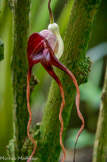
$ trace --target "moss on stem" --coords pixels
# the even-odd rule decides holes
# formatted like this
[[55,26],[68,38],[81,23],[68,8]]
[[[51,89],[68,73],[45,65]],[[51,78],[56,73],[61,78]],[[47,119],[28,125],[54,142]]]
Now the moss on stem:
[[[27,130],[28,114],[27,107],[26,94],[27,66],[27,43],[29,28],[29,14],[30,4],[30,0],[16,0],[18,1],[14,1],[13,16],[14,27],[13,40],[13,49],[12,68],[12,80],[13,86],[14,104],[14,136],[15,140],[14,149],[14,154],[16,158],[22,155],[22,153],[21,149],[27,135]],[[21,160],[16,160],[19,161]]]

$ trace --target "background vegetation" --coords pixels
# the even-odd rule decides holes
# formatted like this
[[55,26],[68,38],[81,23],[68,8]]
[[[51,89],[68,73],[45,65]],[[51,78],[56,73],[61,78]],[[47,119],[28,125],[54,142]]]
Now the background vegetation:
[[[77,145],[78,149],[87,148],[92,148],[93,145],[96,128],[97,119],[100,105],[100,98],[103,84],[105,69],[105,60],[107,53],[107,29],[106,31],[107,23],[107,0],[102,0],[102,1],[94,26],[89,46],[89,50],[87,51],[87,55],[91,58],[92,62],[93,62],[88,82],[80,87],[81,93],[81,110],[84,115],[86,124],[85,126],[85,130],[80,137]],[[1,12],[0,17],[1,28],[0,29],[0,38],[4,44],[4,60],[0,62],[0,156],[6,156],[6,147],[9,141],[13,136],[13,115],[12,111],[13,107],[12,103],[13,103],[12,89],[11,78],[11,66],[12,44],[12,27],[13,29],[12,20],[12,0],[10,7],[7,0],[0,0],[0,4],[1,4],[0,8]],[[41,66],[42,65],[37,65],[33,70],[36,76],[40,83],[35,87],[32,97],[31,102],[33,114],[33,121],[32,126],[36,122],[40,122],[41,120],[46,101],[51,81],[50,77]],[[47,6],[47,1],[41,0],[32,0],[31,3],[30,29],[30,33],[37,32],[43,29],[46,29],[49,22],[49,18]],[[64,1],[60,0],[58,1],[52,1],[52,7],[55,17],[55,21],[59,24],[62,37],[64,36],[64,32],[69,18],[71,7],[73,0]],[[78,128],[80,127],[80,121],[77,116],[75,107],[74,105],[71,115],[71,120],[70,120],[66,138],[65,139],[65,143],[67,150],[73,148]]]

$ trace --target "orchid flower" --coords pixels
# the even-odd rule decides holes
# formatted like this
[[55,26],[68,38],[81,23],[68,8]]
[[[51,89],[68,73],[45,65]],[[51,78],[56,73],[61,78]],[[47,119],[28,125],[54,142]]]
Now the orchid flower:
[[82,125],[78,133],[76,140],[74,152],[74,162],[75,162],[75,153],[77,141],[80,134],[84,128],[84,119],[79,109],[80,99],[80,93],[77,81],[75,77],[71,71],[61,63],[58,59],[62,56],[64,48],[64,46],[62,38],[61,38],[58,25],[55,22],[54,24],[53,15],[51,11],[50,4],[51,0],[49,0],[48,5],[50,16],[50,22],[51,22],[48,27],[48,29],[40,31],[39,33],[34,33],[29,37],[27,50],[28,62],[29,66],[27,78],[27,104],[29,115],[29,120],[27,128],[27,133],[29,138],[32,142],[34,144],[34,148],[32,153],[30,157],[27,162],[29,162],[33,156],[37,147],[36,141],[32,138],[30,133],[29,132],[30,127],[32,120],[32,116],[29,99],[30,97],[30,79],[32,71],[32,67],[36,64],[39,63],[43,64],[42,65],[45,69],[57,83],[59,87],[61,96],[62,98],[62,102],[60,107],[59,118],[61,124],[60,133],[60,144],[64,155],[62,161],[63,162],[64,162],[66,154],[64,144],[63,146],[62,136],[64,124],[63,122],[62,113],[64,108],[65,102],[64,92],[63,87],[60,80],[56,74],[53,68],[53,66],[54,66],[60,69],[69,75],[70,78],[74,84],[76,88],[77,92],[76,99],[76,103],[77,111],[78,115],[82,122]]

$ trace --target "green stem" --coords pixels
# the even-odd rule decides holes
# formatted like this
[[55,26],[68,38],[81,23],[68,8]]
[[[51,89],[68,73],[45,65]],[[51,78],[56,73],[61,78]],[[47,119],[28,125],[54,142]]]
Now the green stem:
[[[100,4],[100,0],[75,0],[70,18],[65,35],[64,43],[65,47],[64,54],[61,59],[61,62],[74,73],[76,78],[77,78],[79,84],[83,83],[87,81],[87,77],[90,64],[89,60],[85,57],[86,52],[94,20],[95,20],[96,14]],[[59,115],[59,111],[61,102],[61,98],[59,89],[55,81],[53,81],[50,90],[46,107],[44,113],[41,128],[41,134],[36,153],[36,157],[37,157],[39,162],[54,162],[58,161],[60,150],[61,150],[59,142],[59,134],[60,128]],[[64,124],[64,133],[67,128],[73,103],[74,103],[75,95],[75,88],[70,79],[65,73],[59,70],[55,70],[60,79],[64,87],[65,96],[65,100],[66,104],[64,108],[63,114]]]
[[105,162],[107,157],[107,61],[106,63],[106,67],[105,78],[103,90],[101,100],[100,112],[99,114],[97,128],[95,141],[94,146],[93,158],[93,162]]
[[[15,137],[14,154],[16,158],[22,155],[22,146],[24,142],[27,135],[27,131],[28,115],[27,107],[26,94],[27,73],[27,43],[29,28],[29,14],[30,4],[30,0],[16,0],[18,1],[14,1],[13,17],[14,25],[13,44],[13,49],[12,68],[12,76],[13,88],[14,106],[14,135]],[[19,161],[21,160],[16,160]]]
[[50,19],[50,23],[53,24],[54,23],[54,19],[52,11],[50,6],[51,0],[48,1],[48,6]]

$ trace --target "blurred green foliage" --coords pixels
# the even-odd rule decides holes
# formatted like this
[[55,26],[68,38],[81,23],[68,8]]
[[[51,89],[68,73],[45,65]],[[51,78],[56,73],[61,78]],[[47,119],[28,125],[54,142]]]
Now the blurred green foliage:
[[[93,136],[95,135],[91,133],[86,130],[84,130],[84,131],[81,135],[78,140],[78,143],[77,148],[87,147],[88,146],[92,146],[94,141],[95,136]],[[71,149],[72,148],[73,149],[75,144],[76,136],[78,132],[78,129],[74,129],[72,130],[68,130],[67,134],[67,138],[66,143],[65,142],[66,147]]]
[[[11,79],[12,79],[11,72],[11,67],[12,45],[12,32],[13,28],[12,17],[12,10],[9,8],[7,0],[0,0],[0,5],[1,3],[0,10],[1,8],[0,21],[1,26],[0,31],[0,38],[4,43],[4,60],[0,64],[0,121],[0,156],[6,156],[6,147],[10,139],[12,139],[13,133],[13,126],[14,114],[12,114],[13,104],[12,88]],[[87,84],[80,86],[81,94],[81,102],[83,114],[85,115],[86,125],[86,129],[93,131],[95,131],[95,128],[97,120],[97,115],[100,102],[100,96],[102,85],[104,73],[104,57],[93,63],[91,72],[89,76],[89,81]],[[35,123],[36,113],[38,117],[39,113],[38,109],[40,109],[40,113],[45,104],[47,97],[51,80],[50,76],[47,74],[41,65],[37,65],[33,68],[33,72],[36,76],[39,81],[38,85],[35,87],[31,97],[32,107],[34,112],[34,121]],[[48,0],[32,0],[31,3],[30,26],[30,33],[37,32],[44,29],[48,27],[49,21],[49,15],[47,6]],[[96,22],[94,25],[93,31],[89,47],[92,47],[102,42],[106,42],[107,36],[107,31],[106,29],[107,25],[107,21],[105,21],[107,18],[107,1],[103,0],[98,14]],[[62,37],[64,37],[64,32],[69,19],[70,13],[71,13],[70,9],[73,3],[73,0],[61,0],[55,1],[53,0],[51,5],[53,12],[55,16],[55,22],[58,22],[60,30]],[[90,140],[88,139],[92,137],[92,145],[93,143],[93,134],[92,136],[85,130],[79,141],[83,141],[78,144],[79,147],[89,145]],[[75,110],[72,114],[72,127],[80,127],[80,120],[78,123],[78,118]],[[93,111],[95,113],[95,117],[91,118],[90,115]],[[74,137],[71,137],[66,140],[74,141]],[[93,128],[93,120],[95,124]],[[97,55],[96,51],[95,53],[96,57]],[[89,112],[92,108],[91,113]],[[41,114],[40,119],[41,121]],[[72,134],[72,129],[71,132]]]

